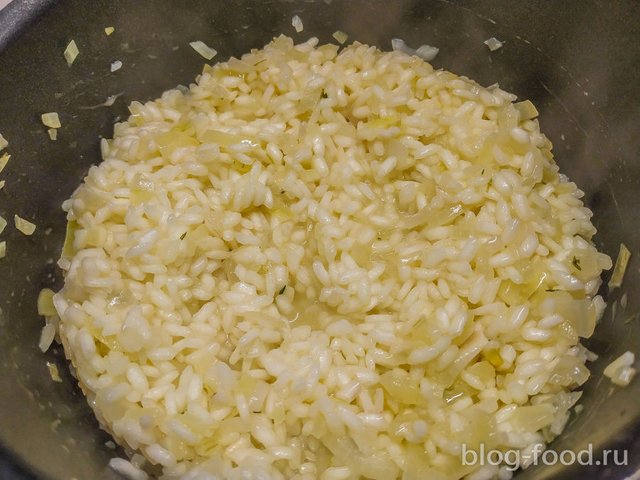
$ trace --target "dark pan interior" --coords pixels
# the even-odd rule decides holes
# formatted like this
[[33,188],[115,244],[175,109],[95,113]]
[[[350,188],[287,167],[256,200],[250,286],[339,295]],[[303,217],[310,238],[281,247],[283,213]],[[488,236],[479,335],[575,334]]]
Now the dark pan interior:
[[[352,39],[389,49],[391,37],[402,37],[409,45],[432,44],[442,49],[433,64],[489,85],[495,83],[538,105],[542,129],[554,141],[556,158],[563,171],[586,192],[586,203],[593,209],[599,247],[614,258],[622,241],[634,252],[622,290],[604,294],[610,306],[588,346],[601,357],[592,364],[593,375],[585,387],[583,414],[571,420],[565,434],[553,444],[553,449],[612,448],[628,449],[628,466],[554,467],[529,469],[518,478],[623,478],[640,469],[640,380],[623,390],[601,377],[604,366],[627,349],[640,354],[640,272],[637,254],[640,246],[640,91],[637,85],[640,66],[640,3],[633,1],[486,1],[366,0],[273,1],[69,0],[16,0],[0,13],[0,131],[10,142],[11,161],[1,176],[8,182],[0,194],[0,214],[9,219],[17,212],[39,224],[34,237],[25,237],[8,228],[2,237],[8,241],[8,257],[0,261],[0,386],[0,478],[111,479],[118,477],[105,466],[115,453],[103,444],[110,438],[101,431],[69,374],[60,347],[42,355],[37,346],[42,321],[36,314],[36,297],[41,288],[61,285],[55,264],[63,240],[65,220],[60,205],[81,181],[89,166],[99,162],[99,137],[111,135],[113,122],[126,116],[130,101],[151,99],[177,84],[188,84],[200,71],[204,61],[187,44],[200,39],[218,49],[217,61],[260,47],[282,31],[301,41],[313,35],[328,43],[334,30],[344,30]],[[63,125],[56,142],[50,141],[38,116],[47,111],[59,111]],[[61,54],[71,38],[76,40],[81,53],[70,69]],[[45,361],[58,364],[64,383],[52,383]],[[493,54],[482,42],[493,35],[507,43]],[[290,21],[295,12],[304,19],[304,31],[296,36]],[[627,292],[628,304],[613,316],[611,305]],[[112,107],[89,108],[104,102],[108,96],[122,93]],[[110,74],[108,65],[115,60],[123,61],[122,70]],[[116,32],[108,38],[102,29],[115,25]]]

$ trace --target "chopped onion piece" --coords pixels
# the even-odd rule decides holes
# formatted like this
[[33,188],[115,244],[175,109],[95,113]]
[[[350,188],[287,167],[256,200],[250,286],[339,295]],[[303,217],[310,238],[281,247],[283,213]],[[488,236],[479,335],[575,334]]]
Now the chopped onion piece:
[[292,25],[296,31],[298,33],[302,32],[304,28],[301,18],[297,15],[292,16]]
[[54,324],[48,323],[42,329],[39,341],[38,346],[43,353],[47,351],[50,347],[54,340],[56,331]]
[[349,36],[345,33],[339,30],[337,30],[332,34],[333,38],[341,44],[343,44],[347,41],[348,37]]
[[214,49],[208,46],[202,41],[195,41],[190,43],[190,46],[198,53],[203,57],[208,60],[210,60],[217,55],[217,51]]
[[57,140],[57,129],[51,128],[50,127],[47,131],[50,138],[53,141]]
[[11,156],[7,153],[6,153],[0,157],[0,173],[1,173],[7,164]]
[[622,285],[623,278],[625,274],[631,255],[631,253],[625,244],[621,243],[620,246],[619,252],[611,278],[608,283],[609,290],[612,290]]
[[527,100],[521,102],[515,103],[514,106],[520,115],[520,120],[523,121],[532,119],[538,117],[539,113],[531,101]]
[[46,362],[50,375],[53,381],[62,383],[62,381],[61,377],[60,377],[57,365],[51,362]]
[[6,255],[6,241],[1,241],[0,244],[0,259],[4,258]]
[[426,61],[430,61],[434,59],[439,52],[438,48],[426,44],[421,46],[416,50],[409,47],[403,40],[398,38],[391,39],[392,49],[395,51],[400,51],[409,55],[414,55],[419,57]]
[[0,151],[8,146],[8,141],[4,138],[2,134],[0,134]]
[[36,229],[36,225],[24,219],[17,215],[14,215],[14,220],[16,228],[21,232],[26,235],[32,235]]
[[53,316],[58,315],[54,305],[53,300],[53,296],[56,294],[50,288],[45,288],[40,291],[37,301],[37,306],[39,316]]
[[5,185],[5,181],[3,180],[1,181],[0,182],[0,190],[2,190]]
[[541,404],[537,405],[530,405],[518,407],[509,418],[509,422],[517,429],[520,429],[526,431],[535,431],[545,427],[553,422],[554,414],[554,407],[549,404]]
[[487,45],[490,51],[495,51],[503,47],[504,42],[503,42],[493,37],[490,38],[484,41],[484,44]]
[[111,27],[108,27],[104,28],[104,31],[107,36],[110,36],[115,30],[115,28],[110,26]]
[[1,215],[0,217],[0,234],[3,232],[7,224],[7,222]]
[[119,60],[116,60],[110,64],[110,70],[112,73],[122,68],[123,63]]
[[416,50],[415,54],[419,57],[426,61],[432,61],[436,57],[439,52],[439,48],[424,44],[426,45],[421,46]]
[[627,351],[608,365],[604,370],[603,374],[611,379],[612,383],[621,386],[627,386],[631,381],[637,372],[632,366],[635,361],[635,356],[632,352]]
[[49,112],[41,115],[41,120],[44,125],[51,128],[61,128],[61,123],[57,112]]
[[64,52],[64,56],[67,62],[68,66],[70,66],[73,64],[79,53],[79,50],[74,40],[71,40],[67,46]]
[[561,357],[552,371],[549,381],[550,384],[559,385],[566,387],[574,385],[582,385],[588,380],[590,373],[583,360],[575,356],[569,355],[565,355]]

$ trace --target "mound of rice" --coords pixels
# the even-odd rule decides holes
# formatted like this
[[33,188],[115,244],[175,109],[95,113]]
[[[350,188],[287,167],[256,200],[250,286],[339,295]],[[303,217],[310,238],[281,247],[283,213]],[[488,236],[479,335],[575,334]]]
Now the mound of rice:
[[69,224],[61,265],[66,285],[54,298],[61,340],[97,418],[120,443],[141,452],[169,478],[206,479],[457,479],[467,475],[504,475],[497,467],[462,466],[460,448],[530,449],[560,434],[590,372],[584,365],[589,353],[579,342],[592,334],[605,303],[597,294],[601,271],[612,266],[609,257],[597,252],[590,240],[595,231],[577,186],[558,173],[549,142],[539,131],[535,107],[496,87],[484,87],[400,52],[385,53],[358,42],[344,49],[311,41],[295,46],[290,38],[280,37],[261,50],[206,68],[193,86],[167,91],[155,101],[130,105],[131,118],[115,126],[114,139],[102,141],[103,162],[93,168],[65,206]]

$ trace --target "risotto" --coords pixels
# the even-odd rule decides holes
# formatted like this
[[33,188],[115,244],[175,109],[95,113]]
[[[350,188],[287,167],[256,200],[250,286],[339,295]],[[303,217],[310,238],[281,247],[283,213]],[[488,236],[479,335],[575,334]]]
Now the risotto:
[[561,434],[589,373],[585,363],[590,354],[579,341],[590,336],[605,305],[598,293],[601,270],[611,268],[611,260],[593,247],[591,213],[581,202],[582,192],[557,170],[547,138],[540,133],[535,106],[495,86],[487,88],[401,52],[384,52],[357,42],[343,49],[312,40],[298,45],[283,35],[260,50],[206,68],[193,85],[165,92],[158,100],[130,105],[130,119],[115,125],[113,140],[102,140],[102,163],[91,168],[83,183],[63,206],[69,219],[66,243],[59,264],[65,275],[64,287],[52,299],[60,318],[59,335],[82,388],[100,423],[123,445],[161,466],[163,478],[212,479],[444,479],[509,477],[506,467],[462,465],[461,448],[518,449],[525,453]]

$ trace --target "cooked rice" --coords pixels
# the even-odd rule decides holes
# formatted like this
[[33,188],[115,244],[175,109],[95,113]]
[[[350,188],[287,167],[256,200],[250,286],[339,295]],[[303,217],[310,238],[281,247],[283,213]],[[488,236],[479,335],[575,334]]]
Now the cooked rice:
[[605,304],[597,294],[601,270],[612,267],[610,258],[597,252],[590,240],[595,231],[576,185],[561,176],[528,102],[514,104],[516,97],[496,87],[485,88],[399,51],[387,53],[356,43],[339,52],[336,45],[317,46],[317,39],[295,46],[290,38],[279,37],[263,49],[205,69],[188,91],[172,89],[153,102],[131,104],[131,118],[115,126],[114,139],[102,141],[103,162],[92,169],[64,208],[68,213],[67,243],[59,263],[65,273],[65,286],[53,299],[61,319],[60,336],[84,391],[99,420],[120,443],[141,452],[169,478],[370,479],[458,479],[478,468],[461,465],[461,446],[524,450],[560,434],[589,372],[580,337],[589,337]]

